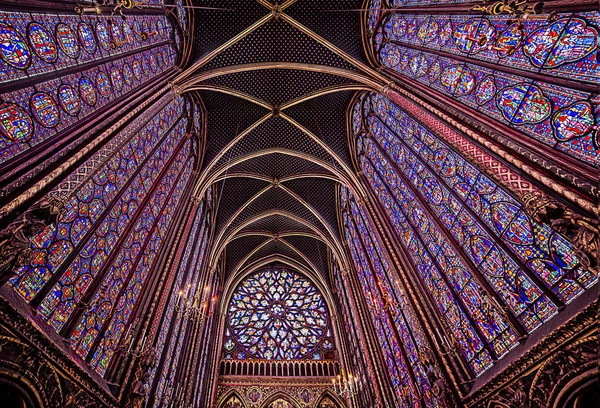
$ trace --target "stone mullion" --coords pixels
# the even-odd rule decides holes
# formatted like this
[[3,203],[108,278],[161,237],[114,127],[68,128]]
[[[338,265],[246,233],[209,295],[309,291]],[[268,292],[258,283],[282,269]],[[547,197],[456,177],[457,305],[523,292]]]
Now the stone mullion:
[[[200,364],[197,368],[198,375],[203,367],[203,374],[200,380],[196,380],[196,394],[195,399],[197,404],[202,396],[206,394],[211,383],[209,377],[216,374],[216,368],[219,364],[219,358],[209,359],[209,351],[217,348],[213,346],[216,341],[218,331],[218,327],[214,330],[216,322],[216,315],[215,311],[217,306],[217,302],[212,302],[212,311],[208,316],[204,329],[204,335],[203,339],[207,339],[203,348],[201,358]],[[219,278],[218,275],[213,273],[213,276],[211,282],[211,292],[218,293]],[[207,314],[209,309],[207,305]],[[206,382],[209,385],[205,386]]]
[[[81,72],[88,69],[93,68],[99,65],[112,62],[133,55],[165,45],[171,44],[171,40],[165,40],[160,42],[124,52],[119,54],[112,55],[105,58],[98,59],[81,64],[61,69],[57,71],[50,72],[60,78],[75,73]],[[46,74],[37,75],[30,77],[0,83],[0,94],[12,91],[16,89],[20,89],[37,85],[45,81],[50,77]],[[140,84],[140,86],[144,86],[146,84]]]
[[[177,381],[180,376],[180,367],[185,354],[181,353],[177,362],[177,366],[172,366],[167,368],[167,377],[174,378],[171,398],[171,402],[176,397],[176,393],[180,388]],[[185,336],[182,343],[185,348],[186,343],[185,338],[187,338],[189,334],[187,327],[189,320],[186,316],[185,310],[181,310],[179,314],[181,318],[177,334],[174,339],[175,342],[173,343],[176,347],[180,342],[181,335]],[[193,257],[191,257],[187,269],[186,278],[182,282],[181,288],[185,288],[185,283],[187,282],[189,286],[194,279],[194,272],[190,271],[191,261]],[[205,225],[202,238],[198,241],[198,245],[196,251],[202,251],[202,246],[204,241],[208,235],[208,224],[206,218],[204,218]],[[182,297],[178,297],[177,302],[183,305],[184,301]],[[161,398],[164,402],[164,389]],[[166,344],[164,350],[168,350],[168,346]],[[171,365],[173,364],[173,360],[171,360]]]
[[[395,394],[391,392],[391,382],[388,372],[381,367],[385,367],[385,359],[382,354],[381,348],[377,340],[377,336],[373,324],[364,296],[359,296],[354,294],[364,293],[358,278],[357,267],[350,252],[350,247],[351,243],[345,239],[347,256],[354,268],[354,273],[342,274],[347,280],[351,289],[351,293],[347,291],[350,300],[354,310],[358,315],[365,335],[364,339],[367,344],[367,349],[374,358],[374,365],[377,373],[375,378],[384,403],[392,403],[397,400]],[[342,210],[350,217],[349,208],[347,207]]]
[[[182,219],[182,226],[179,231],[179,235],[172,248],[173,253],[176,251],[175,260],[170,263],[170,267],[165,268],[166,272],[160,274],[160,277],[156,284],[157,291],[153,294],[149,290],[149,295],[152,299],[151,309],[148,315],[148,321],[152,322],[149,328],[149,336],[152,340],[153,347],[157,347],[159,331],[159,326],[164,325],[166,320],[170,302],[175,296],[176,285],[175,280],[179,265],[185,252],[185,246],[189,244],[190,235],[196,219],[202,219],[204,212],[197,214],[198,204],[196,201],[189,201],[187,214]],[[154,400],[154,393],[163,368],[165,351],[168,346],[171,333],[175,324],[176,311],[173,310],[165,342],[162,346],[162,350],[156,350],[160,352],[158,363],[149,391],[149,402],[148,406],[152,407]],[[186,199],[190,198],[194,183],[192,181],[190,186]],[[190,253],[190,259],[193,254],[193,247]],[[187,222],[183,222],[187,217]]]
[[[164,369],[167,370],[167,377],[172,368],[171,366],[165,368],[165,358],[171,344],[177,345],[180,334],[184,323],[183,318],[184,311],[182,311],[179,305],[182,300],[180,295],[174,298],[175,292],[173,292],[170,298],[170,302],[175,302],[173,313],[168,331],[167,340],[163,346],[162,354],[159,362],[151,389],[149,394],[150,398],[147,406],[152,407],[156,402],[156,393]],[[194,249],[191,251],[184,270],[184,274],[179,287],[180,292],[185,289],[186,283],[192,280],[190,268],[195,253],[201,249],[202,242],[202,238],[194,243]],[[206,232],[206,218],[207,210],[205,204],[201,216],[201,221],[204,225],[200,230],[202,237]],[[160,319],[164,321],[166,317],[167,304],[164,309],[165,311]],[[160,397],[162,402],[165,397],[167,388],[162,390],[163,394]],[[173,264],[174,273],[177,273],[178,267]],[[173,283],[172,290],[175,291],[175,283]],[[173,393],[176,384],[173,381]],[[186,243],[189,246],[189,237]],[[178,321],[181,317],[181,322]],[[172,359],[169,363],[172,364]]]
[[[390,253],[393,261],[397,268],[398,276],[409,293],[407,299],[417,312],[416,316],[424,330],[425,335],[438,362],[445,368],[446,374],[453,384],[454,388],[461,398],[463,396],[460,385],[470,382],[474,377],[467,361],[461,353],[453,354],[456,361],[449,362],[439,348],[434,330],[445,332],[443,323],[444,319],[424,284],[419,277],[416,266],[406,254],[403,246],[398,241],[397,235],[390,228],[391,221],[376,196],[368,189],[369,195],[365,201],[367,217],[370,213],[374,223],[382,234],[382,238],[387,247],[391,249]],[[368,184],[363,174],[360,180]],[[409,277],[405,270],[411,272]]]
[[[491,296],[498,305],[505,305],[505,301],[500,297],[496,291],[480,272],[478,264],[476,266],[469,257],[464,255],[464,251],[446,226],[441,223],[436,215],[431,210],[426,200],[421,193],[408,179],[404,174],[395,161],[383,148],[374,137],[370,138],[376,149],[383,155],[393,168],[395,172],[410,191],[418,202],[420,206],[434,224],[438,230],[442,231],[444,236],[451,246],[458,257],[473,274],[477,283],[483,287],[488,295]],[[528,335],[527,330],[519,320],[511,309],[500,308],[499,312],[506,317],[521,339],[525,339]],[[529,270],[520,263],[515,261],[524,272]],[[463,211],[467,210],[466,205],[463,205]],[[457,214],[457,218],[454,222],[459,222]],[[379,171],[373,167],[377,172]],[[532,280],[537,283],[536,280]]]
[[[450,15],[478,14],[485,18],[485,13],[473,11],[473,7],[477,5],[481,5],[481,2],[473,1],[459,3],[425,4],[420,4],[408,5],[395,8],[393,7],[388,8],[382,4],[383,12],[392,12],[398,14],[416,14],[439,15],[445,16]],[[543,13],[556,12],[574,12],[593,11],[597,10],[597,1],[593,0],[574,1],[572,0],[552,0],[544,2]]]
[[[361,317],[355,307],[353,307],[352,302],[347,291],[336,290],[338,301],[342,307],[341,312],[343,313],[345,321],[348,322],[353,331],[357,347],[362,346],[365,352],[370,354],[364,339],[364,335],[361,336],[361,329],[358,325],[358,322],[352,317],[356,316]],[[363,381],[367,381],[367,376],[372,377],[371,380],[375,383],[377,383],[373,368],[370,359],[366,357],[363,353],[358,353],[358,357],[362,363],[361,374],[365,377]],[[375,401],[380,400],[378,389],[374,389],[371,385],[368,389],[371,401]],[[343,277],[340,277],[340,287],[344,288]],[[336,272],[343,275],[345,272],[341,272],[335,265]],[[373,395],[375,391],[378,395]]]
[[[502,234],[498,237],[485,222],[481,222],[480,225],[485,232],[491,237],[497,237],[495,242],[518,266],[544,293],[554,304],[560,307],[564,306],[564,302],[560,300],[556,294],[536,275],[530,270],[520,258],[510,255],[515,252],[506,246],[502,238]],[[480,218],[458,195],[451,187],[446,185],[437,172],[432,169],[429,164],[416,153],[413,148],[398,138],[397,140],[406,148],[410,151],[438,182],[442,186],[446,186],[449,193],[454,199],[463,204],[463,211],[465,211],[475,219]],[[374,136],[372,140],[379,150],[388,160],[394,167],[399,174],[403,174],[393,158],[389,154]],[[521,323],[517,321],[520,333],[520,336],[526,336],[528,332]],[[505,303],[498,295],[494,295],[495,299],[501,304]],[[392,134],[396,134],[381,120],[380,121]],[[477,269],[474,273],[478,274],[480,280],[485,280]],[[526,211],[522,207],[519,212]],[[408,180],[404,182],[408,185]]]
[[[93,298],[110,269],[119,252],[118,248],[121,248],[146,207],[165,176],[168,172],[176,157],[179,153],[188,139],[184,137],[180,141],[172,153],[167,162],[160,172],[141,202],[134,215],[130,220],[124,230],[123,230],[103,266],[93,279],[93,281],[87,289],[78,303],[81,304],[88,304]],[[83,312],[83,309],[75,309],[70,315],[67,321],[59,332],[64,337],[70,337],[77,321]],[[97,227],[102,221],[96,223]]]
[[187,400],[191,405],[197,397],[200,387],[200,382],[199,377],[204,361],[205,352],[208,346],[204,341],[207,337],[209,324],[205,321],[210,319],[207,315],[204,320],[200,322],[197,338],[197,341],[194,347],[195,352],[194,356],[194,360],[191,365],[192,375],[192,380],[189,384],[190,388],[189,394]]
[[[129,319],[128,326],[132,325],[135,321],[139,319],[138,315],[143,314],[147,312],[149,319],[155,312],[154,308],[156,301],[156,296],[163,296],[169,291],[164,288],[159,289],[165,276],[161,271],[164,264],[169,262],[172,251],[175,251],[178,246],[174,244],[170,249],[161,250],[158,260],[154,264],[149,274],[150,277],[149,282],[143,289],[142,300],[137,303]],[[165,242],[172,242],[181,244],[182,234],[186,224],[182,223],[189,214],[193,210],[189,204],[178,208],[178,214],[173,218],[167,234]],[[105,377],[113,382],[120,383],[124,383],[121,375],[126,374],[128,357],[122,354],[122,350],[118,349],[110,364]],[[194,185],[190,183],[181,201],[183,203],[188,203],[187,199],[191,193],[191,187]],[[141,325],[137,328],[135,335],[141,333]],[[153,339],[153,333],[149,332],[148,337]],[[119,361],[121,356],[124,361]],[[150,301],[153,302],[147,307]],[[127,340],[123,338],[122,341]]]
[[[202,344],[197,342],[205,338],[206,327],[207,327],[206,321],[209,317],[209,309],[212,300],[211,295],[213,291],[213,276],[212,271],[207,265],[208,252],[206,249],[208,246],[208,238],[211,234],[207,234],[206,241],[201,243],[201,247],[205,248],[203,256],[197,263],[201,266],[199,272],[201,275],[201,284],[198,285],[198,290],[200,290],[199,303],[201,317],[204,310],[206,314],[200,319],[196,319],[198,329],[194,331],[195,335],[192,350],[194,351],[190,367],[191,372],[186,373],[186,378],[194,379],[186,384],[185,401],[187,402],[194,397],[196,381],[199,370],[199,359],[203,351]],[[209,230],[210,226],[207,220],[206,230]]]
[[[435,256],[431,254],[428,248],[426,248],[427,252],[430,253],[430,257],[434,265],[438,270],[443,281],[455,300],[458,302],[467,320],[478,336],[483,344],[485,349],[491,356],[493,361],[497,361],[498,358],[489,341],[483,334],[478,326],[476,325],[465,306],[463,301],[449,281],[438,262]],[[369,160],[369,162],[385,187],[390,196],[397,203],[395,196],[388,185],[382,180],[384,180],[377,170]],[[422,240],[419,234],[415,230],[413,225],[408,221],[408,217],[405,213],[405,217],[416,235],[418,235],[420,240]]]
[[[395,278],[392,271],[386,271],[383,267],[384,259],[386,263],[390,260],[389,255],[382,247],[383,246],[378,244],[379,248],[378,250],[374,244],[373,246],[379,259],[385,279],[387,280],[391,290],[391,296],[393,296],[393,300],[397,303],[401,295],[396,293],[394,287],[397,287],[401,293],[406,288],[400,288],[400,281]],[[410,328],[409,322],[403,309],[399,307],[398,310],[398,314],[400,314],[402,319],[409,328],[408,332],[411,339],[415,345],[418,353],[422,345],[420,346],[413,332]],[[373,229],[368,228],[370,240],[374,243],[375,242],[383,243],[383,242]],[[361,218],[365,227],[373,225],[372,220],[367,216],[366,211],[361,211]],[[407,301],[408,304],[415,309],[412,302]],[[396,269],[396,275],[401,275]],[[355,205],[359,207],[355,200]],[[421,327],[423,327],[420,320]]]
[[[192,381],[188,380],[194,378],[194,374],[193,370],[195,366],[196,353],[198,345],[197,341],[201,331],[202,323],[196,316],[191,316],[190,320],[192,324],[191,330],[188,329],[189,339],[186,343],[188,348],[186,352],[187,356],[183,355],[181,374],[183,378],[188,379],[184,382],[182,394],[182,401],[187,402],[191,396],[188,392],[192,386]],[[201,283],[197,285],[197,291],[204,293],[203,289],[206,283],[205,277],[201,279]],[[204,275],[201,270],[197,273]],[[202,309],[202,303],[198,306]]]
[[[26,12],[42,12],[55,13],[59,12],[65,14],[76,14],[75,9],[77,2],[73,1],[59,0],[54,1],[42,0],[29,0],[25,3],[17,0],[6,0],[2,6],[3,8],[11,11]],[[163,7],[144,7],[142,8],[134,8],[126,10],[128,15],[163,15],[165,12]],[[110,15],[110,10],[106,10],[102,15]]]
[[[405,102],[404,97],[398,91],[392,90],[386,95],[392,102],[423,124],[426,120],[439,122],[436,129],[426,125],[432,132],[441,136],[441,140],[456,139],[449,144],[454,145],[458,143],[466,144],[449,133],[457,133],[451,126],[458,128],[466,135],[469,142],[476,146],[461,146],[457,149],[465,154],[474,156],[480,168],[510,191],[523,199],[524,195],[534,193],[545,195],[549,194],[561,196],[588,212],[594,212],[590,199],[596,194],[597,184],[592,181],[595,173],[590,166],[575,160],[537,141],[528,135],[524,141],[524,135],[502,123],[495,120],[414,80],[384,68],[383,71],[392,79],[402,81],[411,94],[410,99],[429,100],[433,107],[426,103],[416,102],[426,107],[427,113],[417,113],[421,108]],[[498,171],[497,165],[489,160],[488,155],[502,163],[500,168],[509,168],[508,173],[517,175],[516,180],[503,178]],[[569,188],[561,183],[569,184],[577,189]],[[440,123],[440,119],[447,121],[450,124]],[[562,180],[560,185],[556,183],[556,178]],[[436,115],[435,119],[423,115]],[[483,155],[477,154],[482,150],[486,151]],[[547,173],[551,174],[555,178],[547,177]]]
[[[114,307],[105,320],[95,340],[86,357],[86,361],[90,362],[99,344],[114,316],[116,307],[120,299],[126,291],[131,280],[135,274],[136,269],[143,256],[152,236],[156,233],[156,229],[165,209],[173,195],[176,187],[185,169],[185,163],[180,170],[171,187],[169,193],[153,223],[152,227],[141,248],[139,254],[132,267],[128,276],[124,281],[120,291],[114,301],[115,303]],[[159,252],[167,243],[163,240],[159,248]],[[145,287],[150,279],[150,272],[148,274]],[[135,304],[139,304],[142,300],[141,296]],[[158,262],[158,257],[155,258],[154,262]],[[135,314],[133,310],[131,316]]]
[[[598,87],[593,83],[579,80],[574,80],[555,76],[543,75],[540,67],[535,71],[514,68],[502,64],[498,64],[484,60],[480,60],[472,58],[468,54],[462,55],[439,49],[432,48],[404,42],[402,40],[384,39],[384,43],[387,42],[407,48],[416,50],[451,59],[465,63],[469,63],[490,69],[496,71],[500,71],[511,75],[515,75],[533,80],[565,87],[578,90],[589,93],[595,93]],[[387,15],[392,15],[396,13],[391,13]],[[390,69],[388,66],[384,68]]]
[[[88,242],[98,228],[110,213],[114,206],[120,199],[147,164],[169,136],[181,118],[179,118],[156,144],[150,153],[148,153],[142,162],[138,166],[135,171],[121,187],[119,191],[107,206],[103,212],[94,223],[90,229],[61,264],[56,271],[38,292],[35,297],[31,300],[30,304],[33,308],[37,308],[55,285]],[[152,191],[155,187],[153,184]],[[168,167],[166,165],[163,170]],[[169,159],[172,160],[174,156]],[[160,175],[162,178],[162,171]]]
[[[173,74],[175,70],[169,70],[165,75],[161,75],[148,82],[139,90],[135,90],[95,111],[89,117],[85,118],[86,126],[82,127],[80,121],[74,124],[59,134],[58,138],[53,137],[26,151],[9,160],[13,164],[6,166],[6,171],[0,172],[0,196],[7,201],[15,194],[34,185],[63,163],[69,153],[86,148],[88,142],[111,123],[119,123],[117,128],[126,127],[136,119],[132,116],[122,116],[122,110],[139,103],[149,103],[158,97],[167,90],[163,86],[168,77]],[[102,142],[96,145],[71,167],[77,167],[112,140],[112,138],[105,138]]]
[[219,357],[217,353],[218,348],[216,345],[219,338],[218,330],[219,328],[219,319],[217,318],[216,309],[216,303],[213,307],[213,313],[210,324],[212,328],[207,345],[207,350],[212,350],[212,359],[210,354],[208,352],[205,360],[207,369],[205,371],[206,376],[202,378],[201,382],[204,384],[201,388],[200,393],[200,399],[205,401],[206,405],[199,407],[204,408],[208,408],[216,396],[216,383],[218,376]]
[[[423,397],[420,391],[415,373],[407,354],[402,340],[395,322],[388,309],[387,310],[384,305],[383,310],[391,327],[393,335],[400,348],[403,359],[408,370],[408,374],[418,402],[421,407],[425,408]],[[353,217],[349,217],[354,225],[354,228],[357,233],[362,251],[370,269],[374,280],[374,286],[378,296],[381,300],[385,299],[384,295],[380,286],[378,280],[372,260],[368,253],[364,239],[361,234],[356,221]],[[396,365],[397,370],[401,373],[402,369],[401,366]],[[387,342],[391,351],[393,348],[389,341],[385,340]],[[377,311],[376,310],[371,311],[374,316]],[[386,325],[384,319],[382,319],[382,325]],[[364,226],[364,220],[361,216],[361,220]]]
[[[374,324],[363,296],[361,296],[360,301],[361,303],[359,307],[361,319],[362,319],[363,327],[366,327],[370,337],[368,340],[371,353],[377,355],[377,382],[380,388],[385,403],[394,405],[397,400],[397,398],[394,392],[392,392],[392,385],[389,373],[384,367],[386,367],[386,363],[381,346],[377,340],[378,336],[375,331]],[[352,276],[349,278],[350,284],[353,289],[353,293],[364,293],[357,276],[358,272],[356,270],[356,276]]]

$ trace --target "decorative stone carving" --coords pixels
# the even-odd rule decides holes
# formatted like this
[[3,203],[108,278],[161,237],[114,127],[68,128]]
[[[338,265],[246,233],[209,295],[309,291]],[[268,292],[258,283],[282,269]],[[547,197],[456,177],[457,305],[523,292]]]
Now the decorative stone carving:
[[530,216],[536,221],[546,223],[552,226],[552,228],[569,240],[573,246],[579,258],[581,264],[585,267],[591,269],[597,276],[599,271],[600,231],[598,219],[589,218],[577,213],[560,203],[549,198],[535,195],[526,198],[525,203],[526,208]]
[[584,310],[550,334],[472,394],[462,401],[466,407],[493,407],[498,406],[532,408],[554,407],[558,399],[568,397],[569,392],[565,393],[565,387],[578,388],[577,379],[585,378],[585,373],[597,373],[598,339],[598,315],[600,308],[600,301],[595,301]]
[[24,383],[24,388],[34,388],[42,406],[47,407],[81,408],[106,407],[117,407],[117,402],[102,385],[99,377],[92,375],[73,360],[72,355],[64,349],[59,347],[35,326],[28,318],[17,311],[5,297],[0,296],[0,371],[13,373],[15,377]]
[[56,223],[64,207],[62,203],[54,199],[50,199],[39,202],[11,223],[0,234],[0,287],[13,277],[19,267],[29,262],[32,255],[32,251],[30,242],[30,238],[44,231],[47,227]]
[[140,357],[139,366],[128,397],[128,402],[126,406],[128,408],[142,408],[145,403],[148,391],[150,375],[151,372],[158,363],[158,359],[156,352],[153,348],[148,348]]
[[444,380],[442,372],[438,366],[435,358],[431,350],[427,349],[423,349],[420,353],[420,359],[426,371],[426,375],[430,383],[432,392],[435,396],[439,403],[440,407],[445,408],[451,408],[456,406],[452,393],[445,380]]

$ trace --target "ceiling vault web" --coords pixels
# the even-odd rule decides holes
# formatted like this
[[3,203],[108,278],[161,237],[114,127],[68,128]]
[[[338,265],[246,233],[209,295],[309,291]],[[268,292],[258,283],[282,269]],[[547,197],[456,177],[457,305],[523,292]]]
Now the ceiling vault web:
[[[294,0],[288,0],[279,5],[266,0],[257,0],[252,4],[234,0],[230,6],[237,11],[239,17],[231,17],[233,29],[220,36],[211,49],[196,50],[196,60],[171,83],[174,93],[196,92],[200,95],[207,109],[207,148],[193,194],[200,198],[211,185],[217,185],[220,192],[218,223],[207,264],[216,265],[222,257],[229,260],[231,251],[237,252],[226,269],[235,275],[257,256],[271,251],[271,256],[262,257],[288,262],[290,256],[321,275],[328,276],[310,256],[330,249],[345,265],[334,197],[338,185],[346,185],[358,198],[366,195],[353,167],[346,139],[347,109],[352,96],[357,91],[384,92],[390,83],[380,73],[368,66],[362,54],[347,52],[348,45],[331,41],[325,33],[313,31],[306,23]],[[352,40],[354,50],[362,48],[362,41],[357,29]],[[209,34],[200,23],[195,33],[200,39]],[[210,31],[210,21],[198,20],[206,23],[206,29]],[[357,28],[360,15],[355,14]],[[284,233],[292,240],[283,240]]]

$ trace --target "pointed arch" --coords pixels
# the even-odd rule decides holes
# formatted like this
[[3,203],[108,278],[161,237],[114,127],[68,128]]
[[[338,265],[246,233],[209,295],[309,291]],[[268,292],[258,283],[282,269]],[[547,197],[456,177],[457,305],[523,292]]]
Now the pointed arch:
[[[271,405],[280,398],[292,406],[289,408],[301,408],[302,406],[300,402],[293,396],[288,392],[280,390],[265,400],[265,401],[261,406],[261,408],[271,408]],[[289,407],[284,407],[287,408]]]
[[[239,394],[237,390],[231,389],[221,397],[221,401],[217,405],[217,407],[222,408],[248,408],[245,399]],[[234,402],[238,405],[233,404]]]
[[[318,402],[314,408],[345,408],[346,406],[342,398],[329,391],[325,391],[321,396]],[[322,403],[328,401],[326,400],[330,400],[334,405],[329,404],[324,406]]]

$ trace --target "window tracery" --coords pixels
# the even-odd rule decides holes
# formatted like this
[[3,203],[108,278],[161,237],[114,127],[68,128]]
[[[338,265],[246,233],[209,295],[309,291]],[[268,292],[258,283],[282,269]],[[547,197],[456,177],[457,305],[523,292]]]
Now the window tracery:
[[[463,354],[477,376],[517,345],[520,325],[530,333],[558,313],[558,304],[570,302],[597,282],[597,278],[579,262],[571,244],[547,225],[536,222],[528,216],[522,204],[446,145],[431,131],[380,95],[371,93],[362,96],[353,108],[352,123],[360,166],[423,281]],[[346,226],[347,239],[368,236],[368,228],[357,229],[349,221]],[[357,219],[361,211],[353,200],[343,219]],[[361,256],[359,251],[355,256],[357,264]],[[350,192],[342,194],[342,200],[349,196]]]
[[49,193],[66,200],[65,213],[56,226],[49,227],[38,236],[32,238],[33,258],[11,282],[16,291],[37,307],[41,317],[57,331],[65,331],[71,338],[71,347],[83,358],[91,358],[91,364],[100,374],[104,374],[127,326],[131,315],[158,254],[175,211],[189,180],[194,160],[191,141],[185,137],[188,121],[183,98],[178,97],[163,107],[155,117],[139,118],[114,137],[113,144],[90,158],[82,167],[95,170],[91,172],[83,171],[85,181],[77,168],[62,184]]
[[3,77],[5,91],[0,98],[0,163],[5,162],[65,130],[169,68],[174,66],[176,54],[170,42],[172,28],[166,16],[141,15],[129,20],[113,19],[108,16],[83,16],[55,14],[0,12],[0,73]]
[[600,111],[592,89],[599,79],[600,70],[596,56],[599,44],[598,27],[599,16],[597,12],[559,14],[553,19],[547,19],[547,15],[517,20],[508,15],[491,16],[469,15],[418,15],[387,12],[373,33],[372,40],[373,49],[380,63],[399,74],[409,77],[525,134],[534,140],[593,166],[598,166],[598,116]]
[[317,360],[332,358],[334,347],[326,304],[318,289],[305,277],[291,270],[282,268],[276,268],[257,272],[244,279],[236,289],[229,304],[228,320],[223,347],[225,359],[254,359],[277,360],[308,359]]

